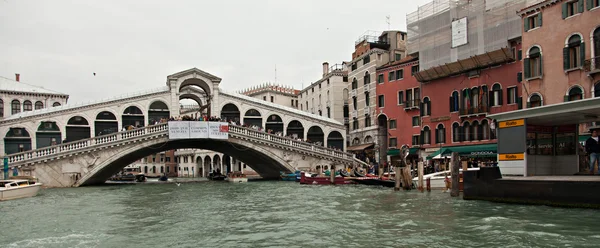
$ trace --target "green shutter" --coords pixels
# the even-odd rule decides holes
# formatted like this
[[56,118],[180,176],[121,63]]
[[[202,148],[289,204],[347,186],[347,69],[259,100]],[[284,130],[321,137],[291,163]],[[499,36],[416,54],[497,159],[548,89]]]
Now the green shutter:
[[522,97],[518,97],[517,100],[518,109],[522,109],[523,108],[522,103]]
[[568,16],[567,17],[568,13],[568,10],[567,3],[563,3],[562,6],[562,19],[566,19]]
[[527,104],[527,108],[531,108],[531,103],[529,102],[527,102],[526,106]]
[[427,116],[431,115],[431,101],[428,101],[427,104],[426,115],[429,115]]
[[529,58],[525,58],[524,61],[524,74],[525,78],[529,78],[531,77],[530,66],[530,60]]
[[449,104],[450,112],[454,112],[453,105],[453,98],[452,95],[449,99]]
[[522,72],[518,72],[517,75],[517,82],[522,82],[522,78],[523,74]]
[[583,0],[579,0],[577,4],[578,6],[578,13],[583,13],[584,11],[584,2]]
[[563,69],[566,70],[570,69],[570,60],[569,51],[569,47],[564,47],[563,50]]
[[538,70],[539,70],[539,76],[542,77],[543,75],[543,57],[540,53],[539,60],[539,68],[535,68]]
[[541,11],[538,15],[538,27],[541,27],[542,25],[542,15]]
[[587,0],[586,3],[586,7],[588,8],[586,8],[588,11],[592,9],[593,7],[593,0]]
[[499,97],[498,101],[499,105],[503,105],[503,89],[501,89],[497,92],[499,92]]
[[423,103],[419,103],[420,115],[420,116],[424,116],[424,112]]
[[524,32],[527,32],[529,29],[529,18],[527,17],[525,18],[524,19]]
[[585,42],[581,42],[580,45],[580,64],[579,62],[580,67],[584,67],[582,66],[584,65],[586,56],[585,55],[585,44],[586,44]]
[[519,52],[517,54],[519,55],[517,56],[519,61],[522,60],[522,50],[521,49],[517,51]]
[[568,95],[565,95],[564,98],[564,102],[568,102],[569,100],[569,99]]

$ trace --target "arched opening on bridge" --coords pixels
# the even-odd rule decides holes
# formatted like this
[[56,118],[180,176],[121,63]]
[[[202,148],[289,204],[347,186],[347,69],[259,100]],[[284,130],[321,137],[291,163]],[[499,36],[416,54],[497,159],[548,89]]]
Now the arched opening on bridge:
[[379,149],[375,152],[379,152],[378,157],[379,155],[379,161],[382,162],[387,162],[388,140],[388,119],[386,115],[382,114],[378,116],[378,139]]
[[10,128],[5,136],[4,140],[5,150],[5,154],[10,154],[22,152],[26,151],[31,150],[31,139],[30,135],[25,128]]
[[251,109],[247,110],[244,116],[243,122],[245,122],[243,124],[249,127],[256,126],[260,127],[261,128],[263,127],[262,123],[262,119],[261,115],[259,111],[255,109]]
[[60,144],[62,140],[62,135],[58,126],[55,122],[48,121],[44,122],[41,122],[37,130],[36,135],[36,148],[41,148],[50,146]]
[[[211,88],[209,83],[201,79],[195,78],[190,78],[182,82],[179,87],[180,99],[191,99],[197,102],[200,109],[196,109],[195,113],[196,112],[204,112],[210,116],[211,115],[209,106],[211,102],[210,100],[211,92]],[[204,99],[205,105],[203,105],[201,99]],[[201,111],[205,109],[207,111]]]
[[212,159],[213,167],[214,168],[220,168],[221,172],[224,173],[224,174],[229,172],[229,170],[228,169],[223,167],[221,161],[221,159],[219,155],[215,154]]
[[112,113],[107,111],[103,111],[98,114],[94,123],[95,131],[95,136],[97,136],[109,134],[114,133],[119,131],[117,117]]
[[344,150],[344,139],[341,133],[337,131],[333,131],[331,132],[330,132],[327,139],[327,143],[328,147]]
[[223,156],[222,163],[225,168],[227,168],[227,171],[231,171],[232,170],[231,163],[231,157],[229,155],[223,154]]
[[70,142],[85,139],[87,139],[91,137],[91,130],[89,126],[89,122],[83,117],[79,116],[74,116],[68,120],[66,128],[66,142]]
[[[213,172],[213,171],[217,171],[217,169],[212,166],[211,162],[211,158],[208,154],[206,157],[205,155],[204,162],[204,167],[209,169],[208,170],[208,171]],[[220,173],[220,170],[219,171]]]
[[231,103],[227,103],[229,104],[224,105],[222,109],[221,110],[221,119],[227,121],[231,121],[236,123],[240,123],[240,112],[237,106]]
[[149,107],[148,112],[149,125],[153,125],[161,121],[161,119],[166,119],[168,120],[170,116],[169,108],[167,104],[162,101],[156,101],[152,103],[151,103]]
[[204,167],[202,163],[203,161],[201,156],[197,156],[195,160],[196,166],[197,169],[198,167],[197,173],[199,174],[195,175],[193,176],[195,177],[203,177],[205,176],[204,173],[205,172]]
[[268,117],[266,121],[265,128],[267,131],[271,130],[271,133],[275,134],[279,132],[282,132],[283,134],[284,124],[281,117],[279,115],[273,114]]
[[144,125],[144,115],[140,108],[139,108],[135,106],[128,106],[124,111],[122,115],[122,127],[128,129],[139,127],[143,127]]
[[308,142],[323,146],[324,144],[324,133],[320,127],[316,126],[311,126],[313,127],[310,127],[307,133],[307,142]]
[[300,122],[296,120],[293,120],[289,122],[286,132],[287,136],[290,136],[296,139],[304,139],[304,128],[301,122]]
[[195,118],[199,118],[204,114],[208,114],[208,105],[202,103],[207,101],[205,92],[198,86],[188,86],[184,88],[184,92],[180,92],[179,100],[180,110],[180,115],[187,115],[192,116]]

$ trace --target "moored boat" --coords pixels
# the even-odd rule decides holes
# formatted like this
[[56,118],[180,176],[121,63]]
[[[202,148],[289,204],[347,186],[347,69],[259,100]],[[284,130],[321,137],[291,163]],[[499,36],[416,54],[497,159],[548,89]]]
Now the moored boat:
[[208,179],[211,180],[218,181],[222,181],[226,179],[226,176],[221,174],[220,172],[211,172],[210,174],[209,172]]
[[299,173],[301,174],[300,184],[309,184],[318,185],[345,184],[351,184],[355,183],[351,180],[347,178],[339,176],[335,176],[334,178],[334,182],[332,183],[330,177],[322,176],[308,176],[311,174],[307,174],[303,172]]
[[235,172],[230,172],[227,177],[227,181],[235,183],[243,183],[248,182],[248,178],[242,172],[234,171]]
[[12,179],[8,180],[0,180],[0,201],[30,197],[36,196],[42,184],[37,182],[33,179]]
[[295,181],[296,179],[297,173],[286,173],[282,171],[280,173],[280,177],[282,181]]

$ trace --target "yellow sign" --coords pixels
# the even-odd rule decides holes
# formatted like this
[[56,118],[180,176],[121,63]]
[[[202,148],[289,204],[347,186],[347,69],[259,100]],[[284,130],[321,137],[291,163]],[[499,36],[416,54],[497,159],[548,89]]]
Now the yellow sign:
[[516,154],[499,154],[499,160],[502,161],[507,161],[520,160],[524,160],[524,154],[522,153],[518,153]]
[[499,122],[499,128],[507,128],[511,127],[524,126],[525,122],[524,119],[517,119],[519,120],[515,120],[505,121]]

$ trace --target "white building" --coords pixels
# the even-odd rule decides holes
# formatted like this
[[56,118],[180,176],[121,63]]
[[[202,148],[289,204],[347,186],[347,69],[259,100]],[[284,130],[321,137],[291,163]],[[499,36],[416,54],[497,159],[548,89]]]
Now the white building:
[[330,67],[328,63],[324,61],[323,65],[322,78],[313,83],[299,92],[298,97],[300,104],[300,110],[333,119],[341,123],[345,123],[344,106],[345,104],[343,92],[347,87],[348,76],[347,78],[347,68],[341,64],[336,64]]
[[249,89],[243,90],[240,93],[248,96],[267,101],[277,104],[294,108],[297,108],[298,104],[298,100],[297,96],[299,91],[288,86],[276,85],[269,83],[260,86],[256,86]]

